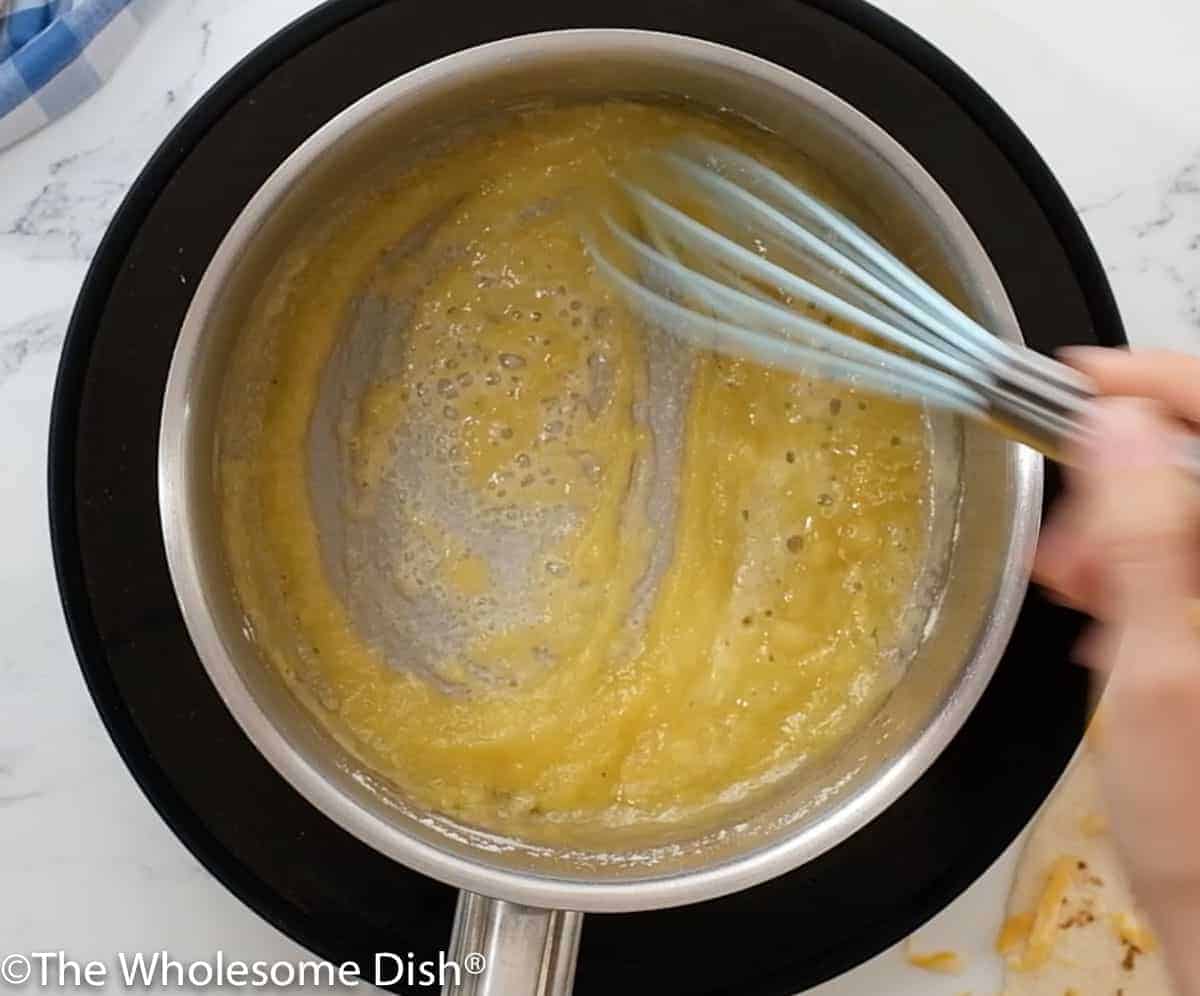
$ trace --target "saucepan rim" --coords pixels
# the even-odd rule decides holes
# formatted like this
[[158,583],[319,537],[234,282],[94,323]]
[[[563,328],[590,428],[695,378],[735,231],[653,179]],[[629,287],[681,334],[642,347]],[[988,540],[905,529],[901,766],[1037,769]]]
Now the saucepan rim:
[[181,486],[187,466],[189,377],[203,354],[206,322],[245,245],[291,186],[328,149],[396,102],[418,100],[428,88],[490,70],[514,60],[616,52],[716,64],[780,87],[835,120],[896,168],[936,214],[937,229],[966,257],[975,279],[1001,314],[1008,334],[1019,337],[1016,319],[988,255],[948,195],[901,145],[850,104],[795,72],[734,48],[682,35],[617,28],[557,30],[502,39],[448,55],[384,84],[334,117],[291,154],[255,193],[225,236],[200,281],[183,322],[169,372],[161,418],[158,465],[159,504],[168,565],[186,627],[205,668],[225,704],[257,749],[310,803],[364,843],[411,868],[464,889],[533,906],[601,912],[656,908],[695,902],[753,886],[819,856],[868,823],[916,782],[954,737],[982,695],[1004,652],[1023,602],[1028,580],[1028,565],[1037,536],[1043,484],[1043,459],[1030,450],[1011,444],[1008,459],[1014,489],[1012,531],[987,628],[976,645],[969,671],[920,736],[847,803],[810,833],[784,835],[762,847],[715,864],[664,876],[587,882],[519,872],[490,863],[484,851],[470,858],[436,847],[372,813],[332,783],[290,743],[252,693],[219,635],[205,590],[196,541],[191,532],[188,488]]

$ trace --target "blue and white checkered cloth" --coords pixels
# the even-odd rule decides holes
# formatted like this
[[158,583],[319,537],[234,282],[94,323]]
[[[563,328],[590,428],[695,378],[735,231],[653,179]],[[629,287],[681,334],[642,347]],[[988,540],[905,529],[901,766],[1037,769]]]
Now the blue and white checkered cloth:
[[0,150],[62,115],[91,95],[113,72],[159,0],[0,0]]

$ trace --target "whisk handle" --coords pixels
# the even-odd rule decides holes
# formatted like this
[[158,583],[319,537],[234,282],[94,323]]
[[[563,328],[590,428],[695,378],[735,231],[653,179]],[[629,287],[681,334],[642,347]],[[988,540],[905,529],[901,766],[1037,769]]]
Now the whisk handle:
[[[1060,463],[1070,463],[1077,445],[1086,442],[1086,411],[1091,402],[1085,402],[1079,410],[1069,415],[1023,398],[1018,394],[1002,391],[990,398],[993,404],[986,421],[1004,434],[1026,444]],[[1180,432],[1175,443],[1175,464],[1200,485],[1200,435]]]

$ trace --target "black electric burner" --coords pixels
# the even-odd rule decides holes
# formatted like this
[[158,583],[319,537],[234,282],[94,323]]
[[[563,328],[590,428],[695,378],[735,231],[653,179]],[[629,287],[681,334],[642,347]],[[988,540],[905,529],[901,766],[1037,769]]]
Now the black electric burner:
[[[316,954],[334,961],[359,960],[368,976],[376,950],[432,957],[448,942],[455,890],[401,867],[351,837],[304,801],[256,752],[221,703],[195,654],[174,597],[160,535],[156,487],[157,426],[168,364],[191,295],[220,240],[251,195],[288,153],[344,107],[400,73],[455,50],[504,36],[563,27],[638,27],[698,36],[737,47],[796,70],[856,105],[905,145],[951,195],[987,249],[1031,344],[1045,351],[1070,343],[1122,344],[1123,331],[1105,276],[1077,217],[1038,154],[994,102],[945,57],[892,19],[858,0],[608,0],[570,5],[540,0],[470,5],[338,0],[318,8],[265,43],[223,78],[171,133],[133,186],[96,254],[71,321],[53,402],[49,474],[52,535],[59,585],[83,673],[112,738],[149,799],[192,852],[247,905]],[[625,991],[702,996],[789,996],[852,967],[905,936],[957,896],[1001,854],[1046,797],[1080,740],[1087,708],[1087,678],[1065,662],[1081,620],[1032,591],[995,678],[965,727],[925,776],[883,815],[843,844],[797,871],[736,895],[677,910],[587,917],[575,990],[581,996]],[[1059,486],[1051,471],[1048,499]]]

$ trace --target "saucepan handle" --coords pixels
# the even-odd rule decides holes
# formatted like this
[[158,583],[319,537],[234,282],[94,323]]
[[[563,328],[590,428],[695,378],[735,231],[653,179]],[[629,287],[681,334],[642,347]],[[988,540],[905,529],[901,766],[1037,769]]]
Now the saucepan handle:
[[[465,967],[458,980],[446,977],[442,996],[569,996],[572,988],[583,917],[582,913],[523,906],[464,891],[459,894],[448,954],[449,962]],[[469,970],[481,964],[484,970],[474,974]]]

